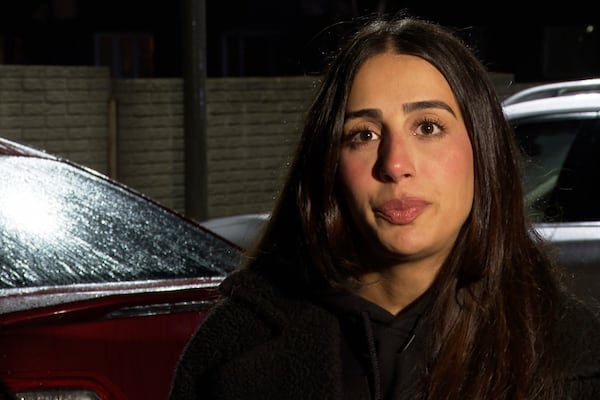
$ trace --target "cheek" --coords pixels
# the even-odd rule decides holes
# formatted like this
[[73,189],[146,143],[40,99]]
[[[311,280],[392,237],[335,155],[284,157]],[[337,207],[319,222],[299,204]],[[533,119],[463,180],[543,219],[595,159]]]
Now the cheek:
[[342,156],[340,159],[339,168],[339,175],[341,182],[346,189],[352,192],[355,192],[365,185],[371,177],[371,164],[359,157],[347,157]]
[[346,204],[349,208],[349,211],[357,218],[357,212],[365,206],[365,202],[368,202],[368,195],[370,188],[374,181],[371,174],[371,169],[364,160],[354,157],[342,158],[340,160],[338,174]]
[[358,170],[354,166],[350,165],[346,162],[341,161],[339,167],[339,174],[341,182],[343,186],[347,187],[353,182],[357,179]]
[[472,152],[469,144],[468,148],[462,147],[457,149],[453,152],[448,153],[444,159],[440,169],[443,173],[444,177],[444,181],[448,183],[449,187],[457,193],[461,197],[469,197],[468,201],[471,203],[474,191],[474,172]]

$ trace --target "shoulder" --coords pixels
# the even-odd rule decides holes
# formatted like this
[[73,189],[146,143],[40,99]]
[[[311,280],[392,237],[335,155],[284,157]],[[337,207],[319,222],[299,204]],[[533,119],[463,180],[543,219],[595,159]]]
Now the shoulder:
[[558,326],[558,346],[560,353],[564,354],[565,363],[572,382],[575,386],[585,387],[589,390],[597,391],[600,397],[600,309],[594,305],[574,300],[568,300],[561,311]]
[[567,378],[567,390],[570,398],[575,399],[588,400],[600,398],[600,320],[598,316],[598,307],[575,302],[567,306],[560,323],[563,332],[561,341],[562,353],[566,354]]
[[[337,319],[324,309],[313,304],[307,299],[285,297],[278,288],[251,271],[241,271],[233,274],[225,280],[221,288],[223,297],[211,310],[186,347],[179,362],[173,391],[182,392],[195,390],[198,399],[201,387],[209,387],[213,390],[241,390],[246,392],[253,389],[238,382],[252,382],[256,386],[266,378],[272,379],[279,389],[283,388],[282,382],[286,379],[296,382],[306,382],[314,365],[325,365],[328,361],[330,369],[336,367],[332,360],[339,350]],[[235,398],[248,398],[243,396],[231,396]],[[270,371],[266,376],[264,370]]]
[[558,324],[561,344],[570,344],[570,347],[579,349],[588,347],[597,351],[600,351],[600,307],[574,299],[568,299],[563,305],[560,311]]
[[[308,298],[290,297],[268,279],[250,270],[239,270],[227,277],[220,287],[222,298],[211,310],[194,335],[191,346],[196,346],[214,355],[215,349],[222,348],[225,358],[266,342],[285,333],[302,331],[310,335],[317,335],[321,330],[335,329],[337,319],[323,308],[314,304]],[[287,333],[284,338],[291,339]]]

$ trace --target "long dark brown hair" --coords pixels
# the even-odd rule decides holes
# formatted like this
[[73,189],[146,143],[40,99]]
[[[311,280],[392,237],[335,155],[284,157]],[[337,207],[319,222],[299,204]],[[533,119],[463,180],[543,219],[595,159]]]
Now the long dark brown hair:
[[420,57],[435,66],[447,80],[458,102],[472,145],[474,158],[475,190],[473,206],[451,253],[441,269],[434,285],[436,297],[432,313],[434,328],[433,360],[420,399],[557,399],[562,397],[562,379],[552,357],[553,329],[561,288],[539,239],[530,226],[523,202],[518,150],[488,72],[470,48],[450,29],[415,18],[397,16],[392,18],[377,17],[363,24],[333,60],[307,113],[304,127],[287,180],[260,241],[248,254],[248,266],[279,282],[289,295],[310,295],[326,289],[345,287],[361,270],[353,241],[353,232],[338,185],[337,165],[340,148],[344,111],[354,76],[361,65],[372,56],[386,51]]

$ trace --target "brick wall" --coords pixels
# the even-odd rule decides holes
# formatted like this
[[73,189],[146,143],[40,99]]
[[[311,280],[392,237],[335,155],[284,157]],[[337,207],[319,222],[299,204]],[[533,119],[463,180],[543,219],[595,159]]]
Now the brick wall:
[[[70,159],[109,175],[180,212],[184,211],[184,154],[183,79],[153,79],[111,80],[109,70],[103,67],[0,66],[0,135]],[[289,164],[292,148],[298,138],[301,120],[317,84],[314,78],[306,77],[270,78],[210,78],[207,82],[206,94],[207,102],[208,218],[251,212],[262,212],[270,210]],[[501,98],[523,87],[513,84],[510,75],[494,75]]]
[[299,129],[304,112],[314,90],[315,84],[312,78],[302,77],[291,77],[287,78],[237,78],[209,79],[207,83],[207,128],[208,150],[208,207],[210,216],[218,216],[252,212],[264,212],[270,210],[280,184],[286,173],[293,146],[299,136]]
[[0,68],[0,135],[68,158],[100,171],[107,171],[107,146],[106,137],[107,121],[106,106],[110,91],[110,75],[108,69],[91,67],[2,66]]
[[[286,171],[292,146],[296,141],[301,118],[314,86],[312,79],[301,77],[282,78],[208,79],[206,91],[207,103],[208,217],[216,217],[240,213],[269,211],[272,206],[276,192]],[[117,103],[118,123],[118,162],[117,179],[126,184],[139,190],[178,211],[184,212],[184,171],[183,84],[181,79],[136,79],[114,81],[112,94]]]
[[184,197],[184,161],[183,84],[181,79],[133,79],[113,81],[112,95],[116,102],[117,117],[116,141],[117,155],[116,179],[146,194],[167,206],[181,212],[185,210]]

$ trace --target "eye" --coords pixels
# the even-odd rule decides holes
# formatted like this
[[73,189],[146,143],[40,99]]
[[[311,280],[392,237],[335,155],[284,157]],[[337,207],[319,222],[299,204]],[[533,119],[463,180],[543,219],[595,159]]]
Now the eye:
[[380,134],[371,129],[364,127],[358,127],[353,129],[352,129],[344,135],[344,142],[353,146],[363,145],[371,142],[379,140]]
[[423,136],[430,136],[439,135],[445,131],[444,126],[437,120],[426,118],[421,120],[417,121],[415,130],[414,131],[414,135]]
[[354,141],[363,142],[374,140],[378,138],[378,135],[374,132],[370,130],[362,130],[357,132],[353,135],[353,139]]

